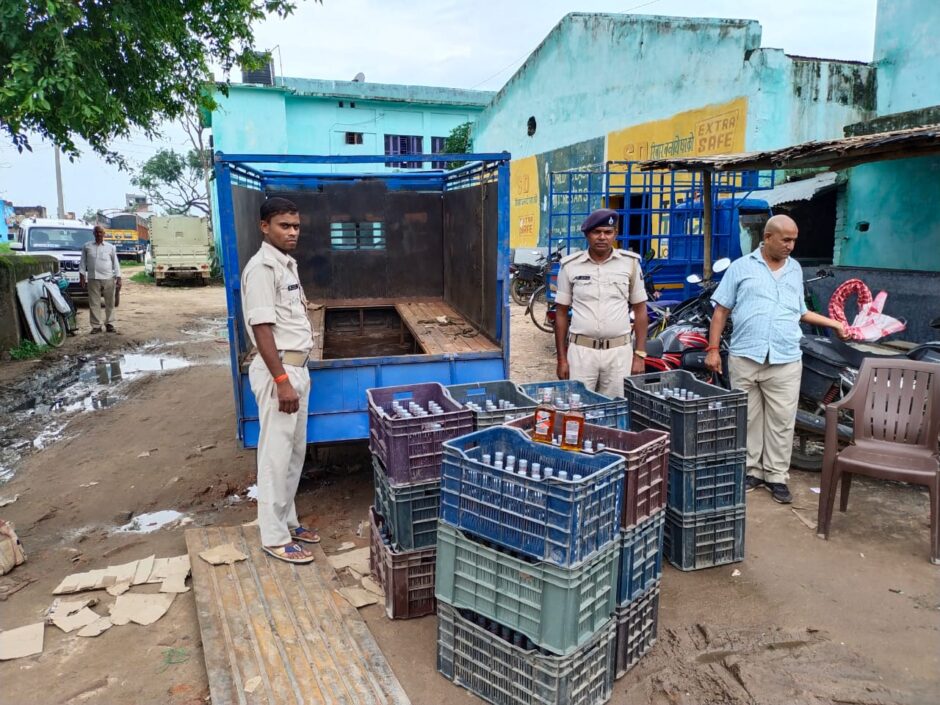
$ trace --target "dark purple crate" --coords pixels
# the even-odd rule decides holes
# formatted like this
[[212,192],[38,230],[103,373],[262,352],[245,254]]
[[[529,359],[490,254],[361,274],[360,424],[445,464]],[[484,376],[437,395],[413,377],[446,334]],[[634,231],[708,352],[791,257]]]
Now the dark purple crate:
[[[370,389],[366,391],[369,405],[370,449],[381,461],[387,472],[389,484],[394,487],[440,479],[443,442],[472,432],[474,423],[472,412],[458,404],[442,385],[435,382],[411,385]],[[399,419],[391,417],[391,407],[393,400],[405,404],[412,401],[426,409],[429,401],[434,401],[444,409],[443,414],[419,418]]]

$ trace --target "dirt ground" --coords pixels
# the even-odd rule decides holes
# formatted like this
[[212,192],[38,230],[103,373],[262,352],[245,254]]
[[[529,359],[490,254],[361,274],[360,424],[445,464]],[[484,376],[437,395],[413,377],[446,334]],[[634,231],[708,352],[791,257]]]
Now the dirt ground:
[[[0,515],[16,525],[30,561],[0,580],[0,630],[40,621],[56,584],[67,574],[154,555],[167,556],[186,552],[180,523],[145,534],[116,530],[147,511],[176,510],[195,525],[230,524],[254,519],[254,507],[244,493],[253,482],[254,457],[237,446],[224,323],[226,314],[223,288],[149,287],[127,282],[119,311],[118,335],[89,336],[85,309],[81,334],[42,361],[0,363],[0,446],[6,446],[12,479],[0,485],[0,500],[19,495]],[[827,703],[870,705],[940,703],[940,569],[928,563],[927,493],[902,485],[857,481],[848,513],[835,516],[831,541],[821,542],[791,508],[774,504],[763,490],[749,495],[745,562],[691,574],[664,568],[658,642],[649,656],[615,685],[612,702],[665,705]],[[25,703],[207,703],[208,688],[192,591],[178,596],[167,615],[153,625],[116,627],[90,640],[47,627],[42,655],[0,663],[0,700],[5,705]],[[302,516],[320,528],[327,554],[345,540],[367,545],[355,532],[371,501],[372,481],[367,449],[358,445],[326,450],[309,467],[297,500]],[[414,704],[481,702],[436,674],[436,619],[389,622],[378,605],[361,611]],[[101,369],[106,381],[121,353],[143,353],[165,361],[186,360],[189,365],[168,371],[129,373],[100,404],[57,398],[83,375],[99,373],[94,399],[101,401]],[[523,382],[551,376],[553,351],[549,336],[537,330],[513,307],[513,378]],[[808,521],[815,521],[819,475],[793,472],[794,509]],[[55,432],[38,445],[33,442],[54,420]],[[101,613],[114,598],[103,595]]]

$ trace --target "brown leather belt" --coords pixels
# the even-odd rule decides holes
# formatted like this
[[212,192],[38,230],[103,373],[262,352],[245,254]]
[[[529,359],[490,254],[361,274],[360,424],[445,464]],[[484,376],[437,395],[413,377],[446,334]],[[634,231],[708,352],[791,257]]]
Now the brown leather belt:
[[283,364],[286,365],[302,367],[306,366],[309,356],[309,351],[298,351],[287,350],[283,351],[279,351],[279,357]]
[[569,343],[594,349],[609,349],[631,344],[631,339],[629,335],[624,335],[609,339],[596,339],[585,335],[571,334],[569,337]]

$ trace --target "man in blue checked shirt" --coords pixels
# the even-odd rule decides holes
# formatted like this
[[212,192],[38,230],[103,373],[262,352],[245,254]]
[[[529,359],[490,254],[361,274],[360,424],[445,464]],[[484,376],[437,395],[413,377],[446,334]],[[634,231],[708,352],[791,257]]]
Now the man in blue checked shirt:
[[787,485],[802,369],[800,342],[802,335],[800,322],[834,329],[842,340],[847,337],[843,324],[806,309],[801,266],[790,256],[798,236],[797,224],[786,215],[775,215],[766,222],[762,246],[732,263],[712,297],[716,305],[710,329],[706,365],[716,373],[722,368],[718,345],[730,313],[733,325],[728,364],[732,387],[747,392],[747,492],[762,486],[770,491],[774,501],[785,505],[793,501]]

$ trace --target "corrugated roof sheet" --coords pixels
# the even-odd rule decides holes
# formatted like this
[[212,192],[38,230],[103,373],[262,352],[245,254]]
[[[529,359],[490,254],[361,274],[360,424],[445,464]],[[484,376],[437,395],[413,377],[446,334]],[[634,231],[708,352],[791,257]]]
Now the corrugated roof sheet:
[[810,178],[779,184],[770,190],[761,192],[759,196],[762,200],[766,200],[770,206],[810,200],[817,194],[835,187],[837,174],[833,172],[825,172]]

